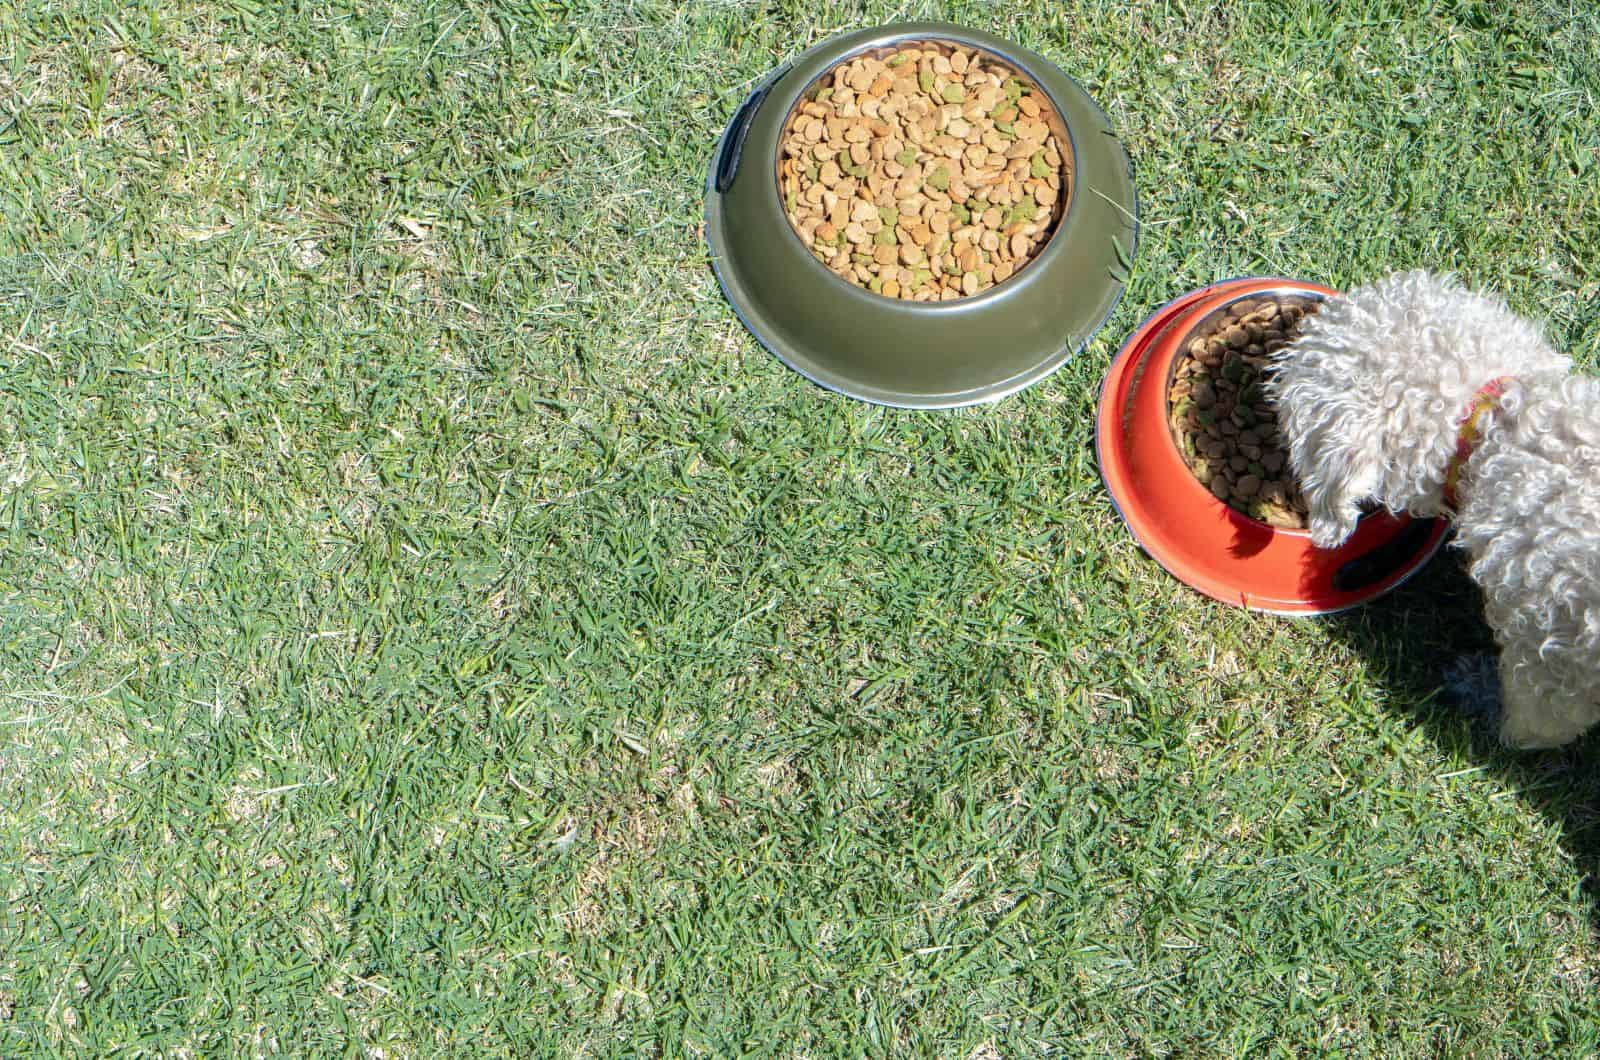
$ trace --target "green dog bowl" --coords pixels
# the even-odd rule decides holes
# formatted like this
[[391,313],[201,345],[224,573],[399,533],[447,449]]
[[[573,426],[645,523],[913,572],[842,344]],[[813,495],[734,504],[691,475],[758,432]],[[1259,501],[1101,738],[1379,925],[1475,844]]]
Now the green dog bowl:
[[[1041,56],[986,33],[943,23],[900,23],[833,37],[771,73],[739,108],[718,144],[708,181],[705,223],[712,264],[724,292],[751,333],[783,362],[824,387],[870,402],[902,407],[944,408],[995,400],[1039,381],[1081,349],[1108,316],[1121,295],[1138,239],[1136,192],[1129,160],[1099,107],[1075,82]],[[1036,86],[1049,99],[1064,128],[1071,166],[1062,218],[1041,251],[1012,277],[969,298],[919,303],[881,296],[840,278],[814,259],[788,223],[779,188],[780,139],[792,111],[815,96],[823,75],[841,61],[910,42],[936,42],[986,50]]]

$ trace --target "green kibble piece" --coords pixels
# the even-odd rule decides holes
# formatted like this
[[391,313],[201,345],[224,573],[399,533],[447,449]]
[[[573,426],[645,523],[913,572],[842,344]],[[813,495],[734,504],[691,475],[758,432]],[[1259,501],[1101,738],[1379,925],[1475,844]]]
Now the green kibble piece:
[[915,163],[917,155],[916,149],[908,148],[896,154],[895,161],[903,166],[909,166]]
[[880,220],[885,226],[891,228],[898,223],[899,215],[898,209],[893,207],[879,207],[878,211]]
[[845,172],[854,177],[859,178],[864,178],[867,172],[866,167],[858,165],[851,165],[846,168]]
[[1022,83],[1015,78],[1011,78],[1006,81],[1003,86],[1003,90],[1008,101],[1013,104],[1023,95],[1027,94]]
[[1013,140],[1016,138],[1014,122],[997,120],[995,123],[995,130],[1004,137]]
[[1197,410],[1197,417],[1204,426],[1212,426],[1216,424],[1217,420],[1217,414],[1214,408],[1206,408]]
[[1242,379],[1244,363],[1236,358],[1228,358],[1222,366],[1222,376],[1230,382],[1237,383]]
[[932,173],[927,179],[927,184],[939,191],[943,192],[947,190],[950,183],[950,174],[948,168],[941,164]]
[[812,182],[816,182],[819,178],[819,167],[814,164],[808,164],[806,171],[807,177]]
[[887,224],[874,236],[874,244],[880,246],[886,246],[897,245],[897,240],[893,225]]
[[1034,220],[1037,214],[1037,207],[1030,195],[1012,206],[1007,212],[1002,224],[1002,228],[1019,223],[1024,223]]
[[904,52],[899,52],[886,61],[886,65],[892,67],[896,67],[903,64],[908,60],[909,56]]
[[868,287],[872,292],[881,294],[884,280],[883,276],[874,274],[868,282]]
[[965,93],[963,87],[957,84],[950,84],[945,87],[943,91],[943,98],[946,103],[958,104],[965,100]]
[[1249,473],[1265,480],[1267,476],[1264,466],[1256,462],[1251,462],[1247,469]]
[[818,92],[815,98],[817,102],[824,102],[830,98],[834,91],[833,87],[829,86],[822,89]]
[[918,268],[913,271],[913,288],[919,288],[932,279],[933,273],[929,270],[925,268]]
[[934,76],[931,70],[924,69],[920,72],[918,82],[920,89],[925,93],[932,94],[934,87]]
[[1050,172],[1050,168],[1045,159],[1043,151],[1034,153],[1030,161],[1030,173],[1033,178],[1040,179],[1047,177]]
[[797,194],[791,191],[786,197],[786,205],[788,212],[792,214],[797,212],[798,204],[798,198]]

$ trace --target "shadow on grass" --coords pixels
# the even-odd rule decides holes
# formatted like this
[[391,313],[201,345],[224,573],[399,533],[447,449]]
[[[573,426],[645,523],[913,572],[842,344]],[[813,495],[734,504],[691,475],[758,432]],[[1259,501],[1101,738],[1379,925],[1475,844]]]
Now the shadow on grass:
[[1563,847],[1582,873],[1591,926],[1600,934],[1600,773],[1590,765],[1600,734],[1596,732],[1561,750],[1518,752],[1500,745],[1494,720],[1463,708],[1444,687],[1444,671],[1464,655],[1495,651],[1491,632],[1484,620],[1480,593],[1467,575],[1463,555],[1447,545],[1417,576],[1388,595],[1361,608],[1322,620],[1332,635],[1350,645],[1363,657],[1376,681],[1386,690],[1389,709],[1413,721],[1444,749],[1470,761],[1563,829]]

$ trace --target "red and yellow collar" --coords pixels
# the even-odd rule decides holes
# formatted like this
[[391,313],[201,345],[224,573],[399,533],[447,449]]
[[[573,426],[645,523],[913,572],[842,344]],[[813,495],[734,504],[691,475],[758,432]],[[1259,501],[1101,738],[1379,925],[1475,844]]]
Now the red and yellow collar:
[[1455,451],[1446,470],[1443,491],[1444,505],[1452,512],[1457,510],[1459,480],[1466,463],[1476,449],[1482,437],[1484,421],[1496,406],[1513,378],[1507,375],[1490,380],[1477,390],[1460,417]]

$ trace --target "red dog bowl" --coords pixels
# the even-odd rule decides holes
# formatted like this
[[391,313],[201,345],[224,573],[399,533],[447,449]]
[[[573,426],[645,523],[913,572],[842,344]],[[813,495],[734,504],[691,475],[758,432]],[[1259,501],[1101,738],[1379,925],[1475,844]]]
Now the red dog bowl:
[[1105,379],[1098,408],[1096,445],[1102,475],[1118,511],[1141,546],[1177,579],[1224,603],[1280,614],[1326,614],[1363,604],[1393,589],[1423,567],[1440,546],[1449,526],[1442,520],[1416,520],[1379,511],[1362,518],[1352,538],[1333,550],[1315,548],[1307,531],[1276,528],[1247,517],[1216,499],[1188,469],[1168,427],[1168,390],[1178,358],[1198,325],[1214,312],[1238,300],[1263,294],[1324,298],[1337,293],[1316,284],[1273,278],[1246,278],[1218,284],[1182,295],[1145,321],[1123,346]]

